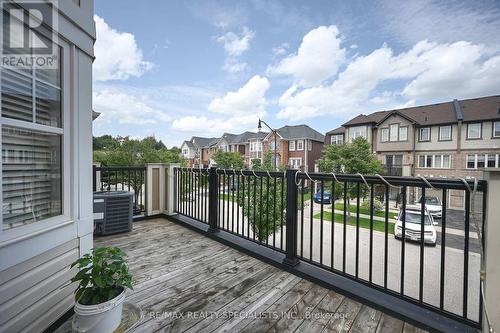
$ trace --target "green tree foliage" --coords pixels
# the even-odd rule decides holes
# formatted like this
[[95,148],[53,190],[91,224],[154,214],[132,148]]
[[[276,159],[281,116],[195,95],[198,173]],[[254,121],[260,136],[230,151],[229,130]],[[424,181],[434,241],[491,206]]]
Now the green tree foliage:
[[[245,186],[239,186],[239,206],[244,208],[243,213],[247,218],[256,237],[261,241],[265,241],[268,237],[281,229],[281,225],[285,225],[286,191],[286,183],[282,186],[283,178],[277,178],[265,176],[263,177],[256,177],[250,176],[245,178]],[[254,164],[253,169],[257,171],[274,171],[274,167],[272,163],[272,152],[267,152],[264,156],[262,164]]]
[[[363,175],[372,175],[378,173],[382,173],[384,169],[381,163],[372,152],[371,144],[365,139],[360,137],[356,139],[351,143],[347,143],[342,145],[328,145],[324,151],[323,158],[317,162],[321,172],[329,172],[351,174],[361,173]],[[357,185],[349,185],[348,194],[351,199],[357,196]],[[341,197],[343,192],[343,186],[339,183],[336,187],[336,197]],[[367,190],[366,185],[361,185],[361,194],[364,196]]]
[[239,170],[244,168],[244,157],[236,152],[225,152],[219,149],[212,157],[216,163],[218,168],[227,169],[234,169]]

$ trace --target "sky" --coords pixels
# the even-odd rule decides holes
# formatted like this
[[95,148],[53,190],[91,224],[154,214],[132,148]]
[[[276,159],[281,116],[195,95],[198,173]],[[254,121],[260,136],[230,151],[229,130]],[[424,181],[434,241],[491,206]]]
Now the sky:
[[237,133],[256,130],[259,117],[275,129],[285,125],[306,124],[323,133],[335,128],[358,114],[461,99],[500,94],[500,1],[434,1],[430,0],[410,1],[389,0],[371,1],[352,0],[348,1],[266,1],[262,0],[234,1],[95,0],[96,39],[93,72],[93,108],[102,114],[93,124],[94,135],[112,134],[137,138],[153,135],[170,147],[177,146],[192,136],[220,137],[224,132]]

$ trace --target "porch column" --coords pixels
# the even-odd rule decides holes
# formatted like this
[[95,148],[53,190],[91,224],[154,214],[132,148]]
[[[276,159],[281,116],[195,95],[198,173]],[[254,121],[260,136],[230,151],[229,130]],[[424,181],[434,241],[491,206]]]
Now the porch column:
[[[487,182],[486,215],[484,233],[485,269],[486,273],[484,294],[486,299],[485,307],[488,312],[489,318],[494,328],[498,331],[500,328],[500,267],[498,259],[500,252],[500,205],[498,204],[500,201],[500,169],[489,170],[484,173]],[[487,324],[483,313],[483,331],[488,332]]]
[[175,194],[175,186],[174,169],[181,166],[179,163],[171,163],[169,164],[164,164],[164,170],[163,172],[165,181],[164,182],[165,185],[164,190],[164,213],[167,215],[175,215],[175,200],[174,202]]
[[161,163],[147,163],[146,166],[146,215],[149,216],[160,214],[164,211],[164,202],[165,204],[164,195],[165,191],[164,190],[165,185],[164,174],[165,164]]

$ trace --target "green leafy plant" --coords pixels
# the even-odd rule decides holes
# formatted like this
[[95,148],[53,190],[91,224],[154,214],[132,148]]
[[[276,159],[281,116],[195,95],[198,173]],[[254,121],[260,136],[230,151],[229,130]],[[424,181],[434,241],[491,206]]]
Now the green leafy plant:
[[79,271],[71,280],[71,282],[79,281],[79,285],[75,293],[75,298],[80,304],[87,305],[93,305],[102,303],[110,300],[116,297],[123,291],[125,287],[132,289],[132,277],[128,270],[128,267],[125,258],[126,254],[119,248],[115,247],[109,247],[105,248],[97,248],[93,249],[92,253],[86,254],[84,256],[72,263],[71,267],[78,266]]
[[[373,203],[373,207],[374,213],[379,212],[380,212],[384,209],[384,205],[383,204],[379,199],[375,198],[374,197]],[[369,212],[371,207],[370,206],[370,201],[369,199],[362,201],[361,207]]]

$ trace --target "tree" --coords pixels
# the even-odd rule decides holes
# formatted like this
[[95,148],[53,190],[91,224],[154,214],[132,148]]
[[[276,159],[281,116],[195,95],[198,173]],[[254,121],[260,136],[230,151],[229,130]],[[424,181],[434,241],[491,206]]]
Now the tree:
[[[360,173],[363,175],[372,175],[378,173],[382,173],[384,170],[382,164],[371,151],[371,146],[366,139],[360,137],[355,139],[352,143],[348,143],[341,145],[329,145],[325,150],[322,159],[318,161],[318,167],[321,172],[328,172],[352,174]],[[348,189],[348,198],[355,198],[357,194],[357,186],[350,186]],[[336,186],[336,197],[342,196],[343,186]],[[367,189],[365,185],[361,185],[361,195],[365,196]]]
[[234,169],[239,170],[244,168],[244,160],[243,156],[236,152],[225,152],[219,149],[212,157],[216,163],[218,168],[227,169]]
[[[285,224],[286,192],[286,182],[282,192],[282,182],[285,182],[284,178],[277,178],[265,176],[263,177],[251,177],[246,177],[244,190],[242,185],[237,189],[240,191],[238,203],[240,207],[244,207],[243,213],[247,218],[257,239],[264,241],[271,235],[281,229],[281,226]],[[272,152],[267,152],[264,156],[262,165],[259,163],[253,164],[253,169],[257,171],[275,171],[272,161]]]

